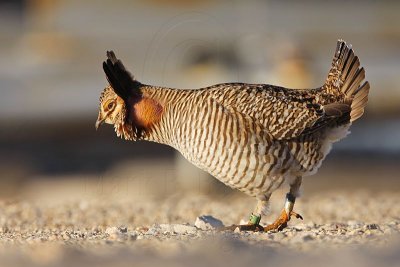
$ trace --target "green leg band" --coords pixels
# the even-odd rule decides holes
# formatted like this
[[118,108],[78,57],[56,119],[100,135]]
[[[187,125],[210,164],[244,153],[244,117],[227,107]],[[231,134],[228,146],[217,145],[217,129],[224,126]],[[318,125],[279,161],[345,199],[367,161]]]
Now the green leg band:
[[251,214],[249,220],[249,222],[250,224],[259,225],[259,224],[261,220],[261,216],[259,215],[257,215]]

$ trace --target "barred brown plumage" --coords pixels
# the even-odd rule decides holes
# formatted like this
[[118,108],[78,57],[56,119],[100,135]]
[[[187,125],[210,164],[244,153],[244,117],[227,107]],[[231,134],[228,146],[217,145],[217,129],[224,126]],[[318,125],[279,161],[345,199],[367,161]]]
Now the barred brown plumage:
[[272,193],[286,181],[290,186],[284,210],[279,218],[272,224],[262,229],[267,230],[285,227],[291,215],[302,217],[293,212],[294,199],[298,194],[302,178],[316,172],[329,151],[332,144],[347,135],[349,126],[363,114],[368,97],[369,83],[364,81],[365,73],[351,47],[339,39],[328,77],[324,85],[315,89],[291,89],[264,84],[224,83],[200,89],[181,90],[141,84],[133,78],[113,52],[107,52],[108,59],[102,64],[110,85],[101,94],[99,115],[96,124],[96,128],[103,122],[114,124],[117,135],[129,140],[146,140],[166,144],[181,152],[190,162],[206,171],[227,185],[237,189],[257,198],[258,203],[249,223],[240,229],[260,229],[259,223],[261,215],[265,214],[269,199]]

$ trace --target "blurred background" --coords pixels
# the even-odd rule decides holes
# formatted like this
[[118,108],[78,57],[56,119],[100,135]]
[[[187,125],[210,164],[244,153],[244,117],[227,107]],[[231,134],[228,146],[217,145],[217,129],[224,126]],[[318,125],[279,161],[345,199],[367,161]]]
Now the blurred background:
[[97,115],[99,94],[107,84],[101,66],[106,50],[113,49],[139,81],[148,84],[181,88],[196,88],[224,82],[270,83],[295,88],[314,88],[323,84],[330,66],[337,39],[342,38],[352,44],[364,67],[371,85],[370,101],[365,116],[351,128],[353,134],[336,145],[318,173],[304,182],[304,190],[307,194],[332,190],[396,191],[400,189],[399,171],[400,149],[400,26],[400,1],[228,1],[194,0],[188,1],[68,0],[0,0],[0,199],[11,198],[27,193],[55,199],[95,194],[136,195],[161,197],[186,191],[202,194],[231,194],[232,191],[185,161],[179,154],[169,147],[145,142],[132,143],[118,139],[111,127],[106,126],[95,132],[94,125]]

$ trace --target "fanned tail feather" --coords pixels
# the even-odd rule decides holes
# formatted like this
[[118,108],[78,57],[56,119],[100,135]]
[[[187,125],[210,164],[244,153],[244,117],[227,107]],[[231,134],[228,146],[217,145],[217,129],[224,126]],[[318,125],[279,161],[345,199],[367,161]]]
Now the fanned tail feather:
[[355,55],[351,45],[342,40],[338,40],[336,49],[329,74],[324,87],[327,92],[331,94],[336,94],[340,93],[344,95],[345,103],[349,103],[351,108],[350,117],[350,121],[353,122],[362,116],[368,99],[368,95],[370,87],[368,80],[364,82],[365,76],[365,71],[363,67],[360,67],[360,62],[357,56]]

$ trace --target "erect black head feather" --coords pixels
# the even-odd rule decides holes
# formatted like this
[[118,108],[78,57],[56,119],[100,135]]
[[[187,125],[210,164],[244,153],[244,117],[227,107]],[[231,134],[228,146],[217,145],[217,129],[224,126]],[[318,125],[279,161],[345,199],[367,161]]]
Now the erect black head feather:
[[108,81],[114,90],[117,95],[121,97],[125,101],[127,101],[129,97],[134,96],[139,96],[140,92],[139,87],[140,83],[134,79],[130,72],[126,69],[121,60],[117,59],[113,51],[107,51],[107,60],[103,62],[103,69],[106,75]]

